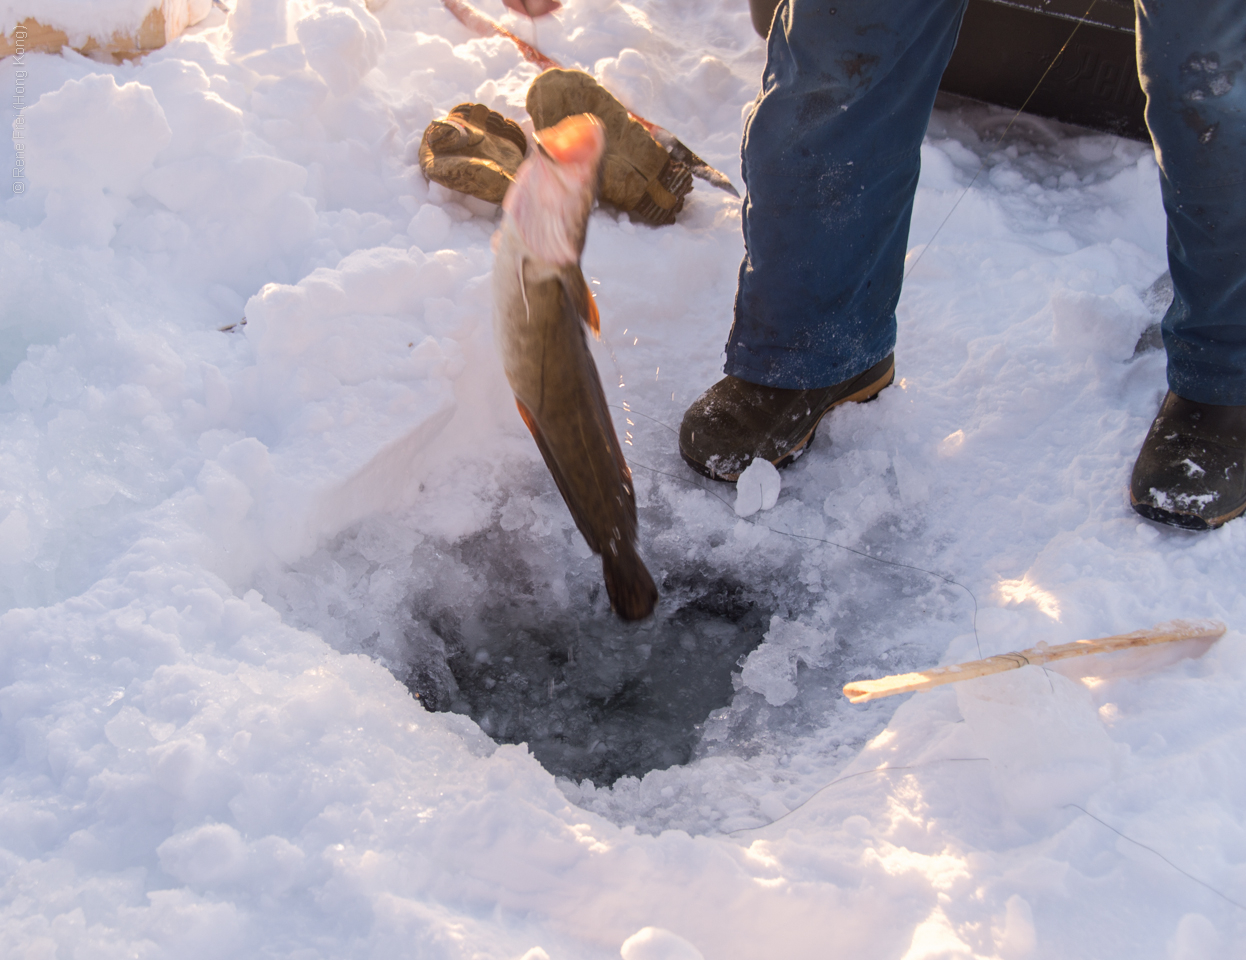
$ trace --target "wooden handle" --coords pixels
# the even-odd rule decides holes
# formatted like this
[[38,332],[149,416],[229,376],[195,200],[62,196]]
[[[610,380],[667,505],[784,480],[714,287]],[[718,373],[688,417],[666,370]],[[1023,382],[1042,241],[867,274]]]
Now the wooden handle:
[[543,70],[560,67],[560,65],[480,11],[464,0],[443,0],[443,4],[459,21],[479,35],[486,36],[491,33],[509,39],[519,50],[524,59]]
[[843,692],[853,704],[892,695],[927,689],[941,685],[1007,671],[1031,664],[1036,665],[1081,656],[1192,639],[1217,639],[1225,633],[1227,627],[1218,621],[1201,620],[1197,621],[1172,621],[1144,630],[1092,640],[1081,640],[1052,647],[1042,643],[1033,648],[950,666],[938,667],[919,672],[888,676],[877,680],[857,681],[843,686]]

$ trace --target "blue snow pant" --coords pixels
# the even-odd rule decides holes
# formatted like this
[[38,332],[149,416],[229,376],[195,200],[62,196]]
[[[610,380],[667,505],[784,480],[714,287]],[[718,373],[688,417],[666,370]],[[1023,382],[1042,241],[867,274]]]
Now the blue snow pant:
[[[786,388],[826,387],[863,372],[894,350],[898,301],[923,138],[941,76],[952,53],[967,0],[781,0],[771,31],[761,93],[746,124],[742,154],[746,194],[743,223],[745,248],[724,372],[751,382]],[[1163,322],[1170,388],[1187,399],[1214,404],[1246,405],[1246,0],[1136,0],[1139,68],[1147,99],[1146,120],[1157,148],[1175,299]]]

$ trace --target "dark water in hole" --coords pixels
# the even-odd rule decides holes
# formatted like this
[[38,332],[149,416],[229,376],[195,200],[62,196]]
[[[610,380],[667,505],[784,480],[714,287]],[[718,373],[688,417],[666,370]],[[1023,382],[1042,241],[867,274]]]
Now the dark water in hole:
[[430,709],[468,714],[498,743],[526,743],[539,761],[553,774],[606,786],[624,775],[636,776],[689,761],[700,736],[700,726],[710,713],[730,703],[737,663],[760,643],[771,618],[765,604],[731,581],[693,577],[681,581],[669,576],[660,586],[663,598],[655,615],[643,624],[626,624],[611,613],[594,590],[590,603],[574,603],[564,610],[552,608],[547,599],[515,593],[484,602],[468,616],[448,610],[433,614],[422,624],[445,646],[445,667],[417,669],[407,683]]

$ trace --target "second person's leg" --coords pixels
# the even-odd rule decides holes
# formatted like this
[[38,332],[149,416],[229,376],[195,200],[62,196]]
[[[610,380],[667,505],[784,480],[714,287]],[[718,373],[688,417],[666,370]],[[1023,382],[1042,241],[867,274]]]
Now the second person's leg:
[[1168,360],[1169,392],[1139,454],[1130,483],[1133,507],[1149,519],[1195,529],[1214,528],[1246,511],[1246,73],[1246,0],[1184,0],[1178,3],[1137,0],[1140,75],[1147,98],[1147,123],[1155,142],[1168,229],[1168,252],[1175,297],[1162,325]]

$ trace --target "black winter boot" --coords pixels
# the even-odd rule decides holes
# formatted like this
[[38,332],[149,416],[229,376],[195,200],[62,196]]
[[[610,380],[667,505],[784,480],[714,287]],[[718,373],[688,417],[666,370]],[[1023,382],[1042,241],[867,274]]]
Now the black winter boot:
[[1220,406],[1189,401],[1169,391],[1138,455],[1131,479],[1131,501],[1135,511],[1151,520],[1194,530],[1213,529],[1246,512],[1246,406]]

